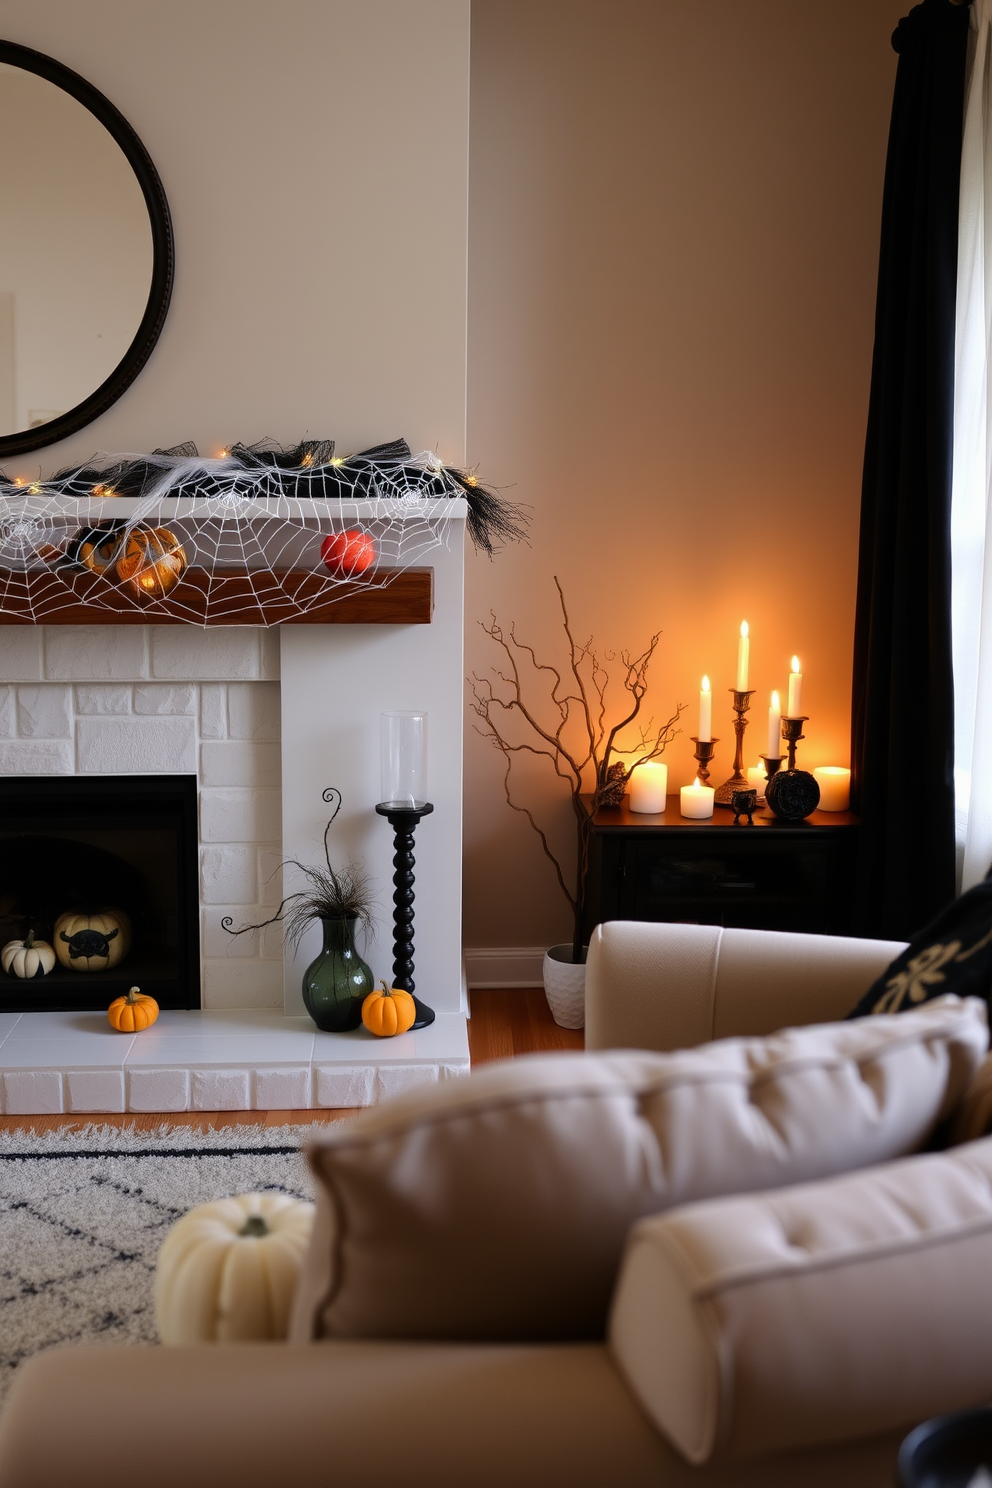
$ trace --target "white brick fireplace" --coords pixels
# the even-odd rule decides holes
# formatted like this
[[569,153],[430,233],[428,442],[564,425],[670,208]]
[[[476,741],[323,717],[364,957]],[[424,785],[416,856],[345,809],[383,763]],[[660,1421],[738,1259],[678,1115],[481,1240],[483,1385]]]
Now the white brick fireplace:
[[[447,545],[429,556],[435,571],[435,613],[431,625],[291,625],[267,630],[246,626],[200,629],[187,625],[0,626],[0,775],[196,774],[199,801],[201,1012],[163,1012],[154,1028],[133,1038],[111,1033],[101,1013],[0,1014],[0,1070],[4,1113],[344,1106],[365,1104],[414,1083],[452,1077],[468,1068],[460,942],[463,502],[453,502]],[[365,954],[377,978],[391,971],[391,833],[373,809],[379,797],[379,713],[394,708],[425,708],[429,716],[430,785],[436,813],[417,830],[416,977],[417,994],[439,1014],[431,1028],[390,1040],[318,1033],[304,1013],[299,983],[320,942],[315,931],[295,957],[284,949],[278,926],[233,939],[220,925],[225,916],[238,925],[266,920],[295,882],[281,882],[283,858],[319,863],[328,808],[320,798],[324,787],[337,787],[344,801],[330,840],[335,857],[361,859],[373,874],[378,902],[377,937]]]

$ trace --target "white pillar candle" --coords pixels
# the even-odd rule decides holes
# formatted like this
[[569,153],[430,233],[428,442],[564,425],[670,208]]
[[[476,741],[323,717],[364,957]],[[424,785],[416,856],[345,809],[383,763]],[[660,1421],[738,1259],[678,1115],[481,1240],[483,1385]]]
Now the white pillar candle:
[[820,788],[820,796],[819,809],[827,811],[848,811],[850,804],[850,770],[842,767],[821,767],[814,769],[813,774]]
[[756,766],[748,767],[747,772],[747,779],[749,788],[756,790],[759,795],[763,795],[766,787],[766,779],[764,766],[760,764]]
[[710,742],[712,738],[712,697],[709,678],[703,675],[699,697],[699,715],[698,738],[699,742]]
[[768,714],[768,729],[766,754],[771,757],[780,757],[782,752],[781,747],[781,713],[779,693],[774,690],[771,695],[771,703]]
[[742,621],[740,629],[740,635],[738,651],[736,690],[745,692],[748,688],[749,654],[749,631],[747,621]]
[[798,657],[793,655],[792,662],[792,671],[789,678],[788,699],[788,716],[794,718],[802,716],[802,684],[803,678]]
[[681,787],[680,794],[680,812],[683,817],[695,819],[712,818],[714,811],[715,789],[701,784],[698,779],[694,784]]
[[665,763],[651,761],[637,766],[632,773],[629,786],[629,811],[648,814],[658,814],[664,812],[666,804],[668,768]]

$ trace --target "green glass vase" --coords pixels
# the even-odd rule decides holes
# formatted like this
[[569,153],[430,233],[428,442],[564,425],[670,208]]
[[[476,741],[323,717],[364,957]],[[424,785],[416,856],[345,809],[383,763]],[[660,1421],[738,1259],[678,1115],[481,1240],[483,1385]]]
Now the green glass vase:
[[323,950],[307,969],[303,977],[302,994],[307,1011],[319,1029],[326,1032],[346,1032],[356,1029],[361,1022],[361,1008],[365,997],[375,988],[372,971],[358,954],[353,943],[357,918],[321,918],[323,937]]

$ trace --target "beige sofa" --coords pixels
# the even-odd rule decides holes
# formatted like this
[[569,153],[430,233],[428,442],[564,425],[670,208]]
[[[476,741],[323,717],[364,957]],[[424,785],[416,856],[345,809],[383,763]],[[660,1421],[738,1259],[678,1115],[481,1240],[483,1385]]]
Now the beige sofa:
[[[523,1488],[561,1483],[573,1488],[689,1488],[772,1488],[789,1485],[891,1488],[897,1442],[915,1420],[913,1413],[880,1435],[693,1467],[653,1424],[651,1399],[635,1397],[606,1343],[472,1343],[364,1338],[297,1344],[259,1344],[147,1349],[91,1347],[51,1351],[28,1362],[15,1384],[0,1429],[0,1488],[50,1488],[55,1483],[106,1488],[194,1488],[288,1480],[350,1488],[403,1484],[410,1488]],[[707,1040],[841,1018],[896,953],[894,944],[678,926],[612,923],[596,932],[588,961],[587,1048],[688,1049]],[[952,1404],[971,1405],[992,1388],[980,1370],[964,1379]],[[971,1281],[964,1268],[957,1298],[967,1307]],[[702,1205],[672,1213],[705,1218],[713,1212]],[[479,1264],[478,1288],[487,1288],[487,1266]],[[628,1293],[625,1327],[638,1309]],[[815,1356],[816,1338],[808,1336],[802,1348]]]

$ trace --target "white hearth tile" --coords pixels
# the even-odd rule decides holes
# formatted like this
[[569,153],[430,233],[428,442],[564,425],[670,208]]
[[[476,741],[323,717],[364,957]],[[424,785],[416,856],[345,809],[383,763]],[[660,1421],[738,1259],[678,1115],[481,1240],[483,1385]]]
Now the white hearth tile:
[[197,711],[197,690],[194,684],[178,684],[146,683],[134,687],[134,712],[139,715],[162,716],[183,716],[194,715]]
[[0,691],[0,738],[11,738],[16,734],[13,689],[9,686],[1,686]]
[[207,742],[201,745],[200,754],[201,766],[200,777],[202,785],[208,787],[239,786],[256,787],[278,787],[281,783],[280,748],[277,743],[226,740]]
[[308,1064],[300,1067],[258,1069],[255,1074],[253,1108],[263,1110],[287,1110],[308,1108],[311,1103],[311,1070]]
[[61,1011],[27,1012],[16,1015],[19,1022],[12,1035],[19,1041],[30,1041],[35,1042],[72,1039],[82,1037],[88,1042],[95,1036],[115,1041],[125,1050],[134,1036],[121,1034],[111,1029],[105,1011],[65,1010]]
[[190,1103],[190,1072],[184,1069],[150,1068],[129,1065],[126,1070],[128,1090],[128,1110],[134,1112],[171,1112],[188,1110]]
[[245,684],[232,682],[228,691],[228,726],[231,739],[278,742],[281,737],[280,685],[276,682]]
[[421,1088],[438,1083],[439,1071],[436,1065],[398,1065],[394,1067],[381,1066],[376,1069],[375,1096],[377,1101],[387,1100],[406,1093],[411,1090]]
[[257,902],[256,862],[258,857],[255,848],[250,845],[205,846],[201,851],[201,867],[202,903],[214,905],[250,905]]
[[2,1013],[0,1016],[0,1047],[23,1017],[21,1013]]
[[23,1071],[5,1073],[3,1077],[4,1100],[3,1109],[5,1115],[59,1114],[63,1111],[62,1088],[62,1075],[56,1071]]
[[351,1063],[367,1059],[376,1063],[383,1062],[392,1064],[412,1061],[417,1057],[413,1033],[408,1033],[380,1039],[361,1026],[350,1032],[342,1034],[315,1033],[313,1061],[328,1064],[337,1062]]
[[[130,681],[148,676],[146,655],[148,626],[102,626],[50,626],[45,628],[45,652],[44,675],[50,681],[84,682],[110,680]],[[188,627],[176,627],[184,631]]]
[[284,1032],[279,1034],[247,1036],[225,1035],[198,1038],[155,1040],[146,1035],[138,1037],[127,1061],[128,1066],[153,1063],[188,1066],[209,1066],[269,1067],[310,1063],[314,1043],[310,1034]]
[[259,844],[277,843],[281,837],[281,792],[276,789],[253,790],[230,788],[213,788],[204,790],[201,797],[201,838],[204,843],[232,843],[247,842]]
[[71,741],[12,740],[0,742],[0,775],[70,775],[75,773],[74,751]]
[[204,683],[200,689],[200,739],[223,739],[227,737],[227,686],[222,683]]
[[314,1095],[316,1106],[324,1108],[343,1108],[373,1105],[375,1097],[375,1071],[371,1066],[347,1065],[320,1067],[315,1063],[313,1072],[315,1086]]
[[211,1038],[229,1035],[239,1037],[264,1036],[277,1039],[285,1033],[306,1034],[312,1039],[315,1030],[312,1021],[304,1015],[287,1019],[280,1011],[243,1007],[229,1009],[201,1010],[163,1010],[155,1024],[141,1036],[143,1040],[156,1040],[173,1037],[186,1039]]
[[28,681],[40,681],[43,675],[42,642],[43,628],[32,626],[6,627],[2,646],[0,650],[0,680],[5,682]]
[[469,1060],[467,1021],[461,1014],[438,1014],[431,1025],[412,1034],[417,1057],[445,1061]]
[[245,1069],[236,1070],[220,1069],[194,1069],[191,1074],[191,1109],[203,1111],[228,1110],[246,1110],[250,1108],[249,1093],[249,1072]]
[[117,1113],[125,1111],[124,1070],[69,1070],[65,1077],[67,1111],[74,1113],[93,1112]]
[[125,684],[82,684],[75,687],[75,704],[77,715],[88,715],[126,716],[131,713],[132,698],[131,687]]
[[163,626],[153,628],[151,646],[151,676],[157,680],[255,680],[260,674],[259,647],[255,628],[248,626],[200,630],[191,626]]
[[86,717],[77,721],[77,755],[80,772],[86,774],[121,773],[155,773],[196,774],[196,741],[194,718],[108,718]]
[[72,737],[71,688],[62,684],[43,684],[35,686],[20,685],[17,689],[17,716],[18,734],[23,739],[68,739]]
[[0,1045],[0,1068],[22,1070],[33,1069],[120,1069],[123,1065],[134,1036],[109,1034],[101,1035],[54,1038],[50,1040],[20,1040],[13,1036]]
[[450,1063],[442,1063],[438,1065],[439,1079],[443,1081],[462,1078],[471,1072],[470,1060],[461,1061],[454,1061]]

